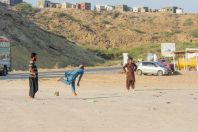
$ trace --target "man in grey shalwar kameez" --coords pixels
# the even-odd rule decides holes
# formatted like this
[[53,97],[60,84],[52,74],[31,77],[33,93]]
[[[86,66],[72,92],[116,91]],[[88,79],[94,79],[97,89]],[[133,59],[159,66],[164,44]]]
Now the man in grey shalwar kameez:
[[37,61],[37,55],[36,53],[32,53],[31,56],[31,60],[29,64],[29,73],[30,71],[29,76],[29,88],[30,86],[29,94],[30,98],[33,98],[31,99],[35,98],[35,95],[38,90],[38,70],[35,62]]

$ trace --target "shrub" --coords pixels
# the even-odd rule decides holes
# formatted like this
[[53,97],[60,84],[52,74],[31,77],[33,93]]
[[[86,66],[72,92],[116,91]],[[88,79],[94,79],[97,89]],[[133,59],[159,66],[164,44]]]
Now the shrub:
[[105,20],[104,20],[100,23],[105,24],[111,24],[109,21]]
[[194,22],[190,19],[186,19],[183,24],[183,26],[191,26],[193,23]]
[[65,17],[67,15],[64,13],[58,13],[57,16],[61,18],[61,17]]
[[76,19],[72,16],[69,14],[61,12],[56,12],[55,15],[60,18],[67,18],[69,20],[76,22],[82,22],[80,20]]
[[194,29],[196,30],[191,31],[190,35],[191,33],[191,37],[192,36],[196,38],[197,37],[198,39],[198,29]]
[[141,34],[145,34],[146,33],[138,29],[133,29],[131,30]]
[[120,15],[120,13],[119,12],[115,12],[112,14],[112,18],[115,19],[119,17]]
[[31,5],[24,2],[19,4],[18,4],[13,7],[13,9],[22,13],[26,15],[31,15],[37,13],[39,10],[35,8],[34,9]]

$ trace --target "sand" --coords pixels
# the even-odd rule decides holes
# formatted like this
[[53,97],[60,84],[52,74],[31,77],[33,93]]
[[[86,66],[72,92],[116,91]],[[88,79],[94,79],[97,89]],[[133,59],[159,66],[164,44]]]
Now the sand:
[[[190,72],[181,74],[183,75],[165,76],[160,77],[156,76],[137,76],[137,84],[135,93],[127,92],[125,88],[125,75],[121,74],[107,74],[85,75],[82,81],[81,85],[78,89],[78,97],[73,97],[70,86],[66,86],[62,83],[57,81],[57,79],[43,79],[39,81],[40,85],[39,91],[35,100],[30,100],[28,97],[28,80],[0,80],[0,132],[111,132],[191,132],[198,132],[198,123],[198,73]],[[54,96],[54,92],[59,91],[60,96]]]

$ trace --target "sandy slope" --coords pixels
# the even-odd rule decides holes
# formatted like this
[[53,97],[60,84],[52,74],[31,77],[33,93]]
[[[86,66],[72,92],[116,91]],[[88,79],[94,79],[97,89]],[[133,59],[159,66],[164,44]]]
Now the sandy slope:
[[[197,132],[198,128],[197,124],[198,120],[198,80],[197,82],[198,73],[184,73],[184,75],[173,76],[169,77],[145,76],[137,77],[137,90],[135,94],[129,93],[125,90],[125,76],[121,74],[101,75],[86,75],[78,89],[79,97],[73,97],[70,88],[59,82],[55,79],[49,80],[48,79],[40,80],[40,89],[36,100],[30,100],[27,95],[28,91],[28,81],[24,80],[0,81],[0,132],[83,132],[135,132]],[[54,91],[59,91],[61,96],[57,97],[54,96]]]

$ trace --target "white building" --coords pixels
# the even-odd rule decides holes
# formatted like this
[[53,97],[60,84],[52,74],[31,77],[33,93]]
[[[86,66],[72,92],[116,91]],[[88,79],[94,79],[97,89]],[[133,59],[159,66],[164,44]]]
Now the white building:
[[141,8],[139,7],[133,7],[133,12],[141,12]]
[[176,14],[183,14],[184,12],[185,11],[181,8],[177,8],[179,9],[176,9]]
[[100,12],[101,11],[105,11],[106,10],[105,6],[100,5],[96,5],[95,8],[95,10]]
[[115,6],[107,5],[105,5],[105,9],[108,11],[112,11],[115,10]]
[[140,12],[149,12],[150,11],[149,7],[141,7],[140,10]]
[[160,9],[157,11],[161,12],[165,12],[167,10],[163,9]]
[[46,0],[38,0],[37,7],[40,8],[45,8],[50,7],[51,3],[50,1]]
[[64,2],[63,4],[62,2],[62,8],[72,8],[72,6],[73,4],[68,2]]

